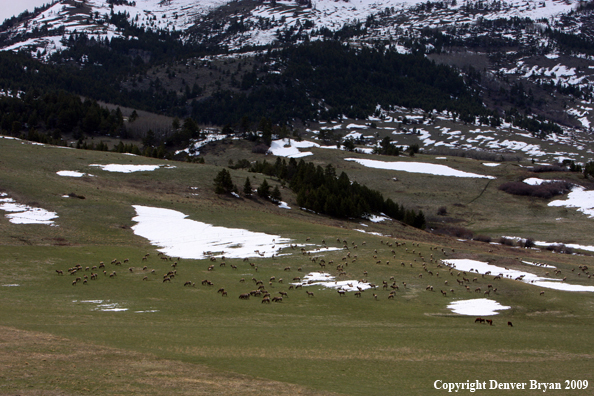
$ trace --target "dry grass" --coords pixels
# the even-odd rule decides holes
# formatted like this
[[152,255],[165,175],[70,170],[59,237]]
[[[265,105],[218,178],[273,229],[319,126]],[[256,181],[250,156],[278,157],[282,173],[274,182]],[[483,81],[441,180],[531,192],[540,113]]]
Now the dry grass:
[[302,386],[232,373],[215,371],[204,366],[159,358],[150,354],[145,354],[76,341],[43,333],[16,329],[10,327],[0,326],[0,395],[17,394],[30,396],[37,395],[116,394],[169,395],[258,395],[263,394],[286,395],[333,395],[334,393],[312,391]]

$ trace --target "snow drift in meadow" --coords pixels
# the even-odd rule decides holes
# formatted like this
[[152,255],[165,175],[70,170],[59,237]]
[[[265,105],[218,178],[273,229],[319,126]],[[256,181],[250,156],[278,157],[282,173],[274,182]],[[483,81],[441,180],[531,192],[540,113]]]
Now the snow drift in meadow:
[[98,167],[105,171],[112,172],[125,173],[129,173],[141,171],[153,171],[159,168],[170,169],[175,168],[175,166],[167,165],[143,165],[121,164],[109,164],[105,165],[97,164],[92,164],[88,166],[94,167]]
[[299,158],[312,155],[314,154],[311,152],[302,152],[298,149],[301,148],[320,147],[320,145],[316,143],[308,141],[297,141],[293,139],[282,139],[278,140],[271,141],[270,151],[273,155],[278,156],[290,158]]
[[282,248],[290,247],[290,239],[268,234],[239,229],[216,226],[186,218],[189,216],[175,210],[144,206],[134,205],[137,215],[132,220],[138,223],[132,227],[135,234],[147,239],[153,244],[160,247],[159,251],[171,256],[189,259],[204,259],[212,255],[230,258],[263,257],[270,257]]
[[336,281],[334,276],[327,273],[319,272],[311,272],[303,277],[300,283],[293,283],[293,285],[312,286],[321,286],[329,288],[340,289],[347,291],[359,291],[359,288],[365,290],[372,287],[369,283],[361,282],[354,280],[350,280]]
[[57,175],[65,177],[72,177],[79,178],[85,176],[92,176],[94,175],[79,172],[77,171],[59,171],[58,170]]
[[457,170],[444,165],[418,162],[399,161],[395,162],[390,162],[375,160],[355,158],[345,158],[346,161],[353,161],[367,167],[378,169],[393,170],[414,173],[420,173],[441,176],[466,177],[473,178],[480,178],[495,179],[495,177],[467,172]]
[[446,307],[452,311],[452,312],[463,315],[476,316],[485,316],[496,315],[500,312],[495,311],[510,309],[511,307],[502,305],[496,301],[484,298],[478,299],[462,300],[454,301]]
[[489,271],[492,276],[501,275],[505,278],[519,280],[525,283],[546,288],[567,291],[590,292],[594,292],[594,286],[588,286],[571,284],[561,281],[561,279],[545,278],[532,273],[511,269],[507,269],[483,262],[467,259],[452,259],[441,261],[445,264],[451,266],[460,271],[466,271],[478,274],[484,274]]
[[577,210],[582,212],[589,217],[592,218],[594,217],[594,191],[588,191],[583,187],[579,186],[575,186],[572,190],[568,195],[566,200],[556,200],[549,203],[548,206],[558,207],[563,206],[570,208],[576,208]]
[[41,208],[37,208],[22,204],[17,203],[11,198],[7,197],[7,193],[0,193],[0,210],[11,213],[5,215],[12,224],[36,224],[55,225],[53,220],[59,216],[54,212],[50,212]]

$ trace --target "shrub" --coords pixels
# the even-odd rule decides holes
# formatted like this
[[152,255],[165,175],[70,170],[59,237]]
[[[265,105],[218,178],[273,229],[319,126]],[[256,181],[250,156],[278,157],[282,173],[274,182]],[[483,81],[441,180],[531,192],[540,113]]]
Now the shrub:
[[259,144],[255,146],[254,147],[252,150],[253,153],[260,154],[267,154],[269,150],[269,146],[267,146],[264,144]]
[[531,185],[521,182],[507,182],[499,186],[499,190],[501,190],[512,195],[529,196],[546,199],[559,195],[565,194],[571,190],[572,184],[565,181],[555,181],[553,182],[543,183],[539,185]]
[[558,253],[573,254],[573,249],[563,244],[552,244],[546,247],[546,249],[550,251],[552,251]]
[[482,242],[486,243],[490,243],[492,240],[492,238],[488,236],[484,235],[478,235],[474,237],[473,240]]
[[498,242],[503,245],[508,246],[515,246],[515,242],[513,240],[509,238],[501,237]]

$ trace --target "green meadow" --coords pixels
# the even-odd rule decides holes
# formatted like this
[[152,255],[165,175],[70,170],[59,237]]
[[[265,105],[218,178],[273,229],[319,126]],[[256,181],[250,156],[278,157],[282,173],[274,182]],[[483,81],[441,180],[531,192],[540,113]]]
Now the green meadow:
[[[58,213],[53,225],[14,224],[0,211],[0,395],[297,395],[435,395],[449,392],[434,387],[435,382],[497,381],[503,383],[554,382],[565,388],[565,380],[588,380],[587,390],[549,390],[553,395],[588,395],[594,386],[593,293],[546,289],[510,279],[494,280],[492,275],[461,274],[440,264],[439,259],[469,258],[581,285],[594,285],[584,267],[594,267],[593,257],[584,252],[575,255],[463,240],[417,230],[399,223],[333,219],[300,210],[290,189],[280,189],[291,210],[282,209],[263,199],[214,195],[213,179],[231,155],[238,160],[243,153],[239,146],[206,158],[206,164],[171,162],[120,154],[42,146],[16,140],[0,139],[0,192],[20,203]],[[424,210],[433,222],[466,227],[478,234],[530,237],[543,241],[592,244],[592,220],[572,209],[546,207],[546,201],[507,195],[496,188],[505,181],[522,179],[528,172],[512,162],[488,169],[475,160],[451,157],[445,165],[467,171],[497,176],[496,180],[451,178],[396,172],[369,169],[343,159],[348,153],[318,149],[309,161],[334,164],[338,170],[408,207]],[[191,220],[290,238],[299,247],[285,249],[273,258],[162,259],[156,246],[134,233],[134,204],[169,209],[184,213]],[[315,285],[291,288],[292,279],[320,269],[342,280],[364,280],[378,287],[340,296],[335,289]],[[455,300],[487,297],[511,308],[492,315],[493,325],[475,323],[476,316],[456,315],[446,306]],[[163,164],[151,172],[112,173],[89,164]],[[283,302],[264,304],[261,297],[237,298],[257,288],[254,280],[260,280],[272,298],[286,292]],[[229,170],[240,191],[247,176],[258,186],[265,176],[241,170]],[[543,390],[480,390],[474,394],[537,395]],[[77,178],[56,175],[65,169],[94,175]],[[522,260],[553,265],[562,272],[522,264]],[[417,155],[413,160],[439,163],[431,156]],[[449,214],[441,218],[434,213],[441,206],[446,206]],[[390,299],[391,288],[382,288],[383,282],[399,286]],[[72,282],[97,272],[97,280]],[[162,276],[175,269],[175,277],[166,283]],[[465,276],[472,280],[461,286],[457,281]],[[490,284],[498,290],[485,297]],[[250,152],[244,158],[262,160]],[[73,276],[67,270],[81,265]]]

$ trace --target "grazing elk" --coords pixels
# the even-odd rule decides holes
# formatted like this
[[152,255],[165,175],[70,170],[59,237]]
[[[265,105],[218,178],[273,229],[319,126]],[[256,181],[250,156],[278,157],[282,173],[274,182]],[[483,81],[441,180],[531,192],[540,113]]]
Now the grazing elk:
[[508,326],[513,327],[513,325],[511,321],[508,321],[507,325],[508,323]]

